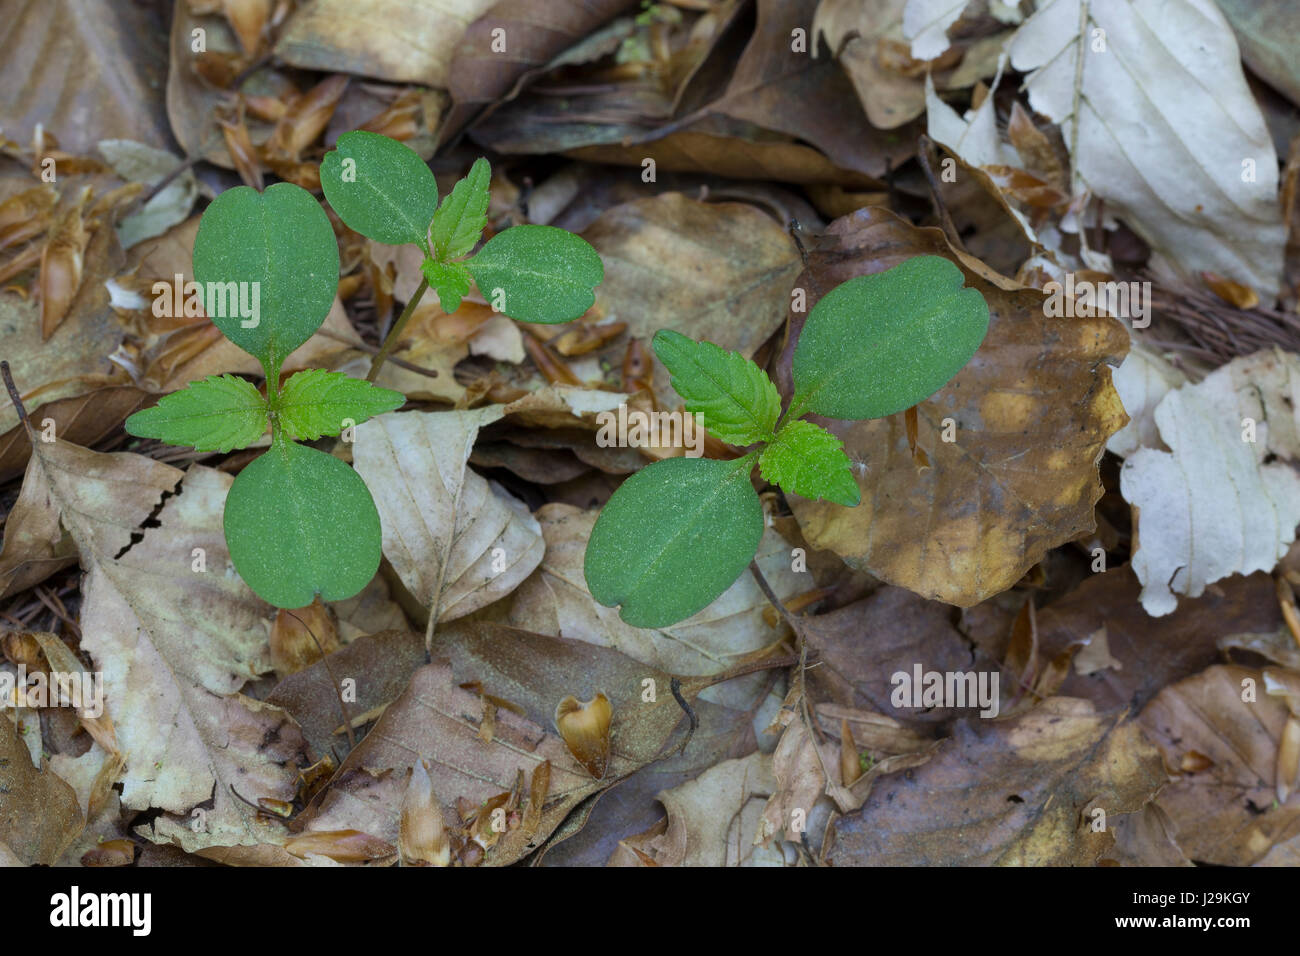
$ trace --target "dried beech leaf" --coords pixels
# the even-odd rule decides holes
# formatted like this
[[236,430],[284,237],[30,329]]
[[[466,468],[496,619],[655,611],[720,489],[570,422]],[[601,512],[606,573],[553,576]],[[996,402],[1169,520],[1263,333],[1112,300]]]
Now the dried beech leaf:
[[[883,271],[916,254],[936,254],[953,259],[990,306],[987,338],[969,364],[944,388],[918,406],[919,443],[927,449],[932,467],[918,471],[912,459],[902,415],[866,422],[830,422],[827,427],[844,441],[863,499],[855,509],[794,498],[791,506],[810,545],[835,551],[850,565],[928,597],[967,607],[1011,586],[1050,549],[1094,527],[1093,506],[1102,491],[1096,467],[1106,441],[1126,420],[1106,363],[1119,360],[1127,346],[1125,329],[1112,318],[1051,319],[1044,314],[1044,295],[1027,287],[1012,291],[996,286],[951,251],[938,230],[914,228],[884,209],[867,208],[836,221],[809,257],[809,267],[794,284],[814,296],[852,277]],[[790,345],[777,368],[783,392],[789,394]],[[790,335],[793,344],[805,316],[795,313]]]

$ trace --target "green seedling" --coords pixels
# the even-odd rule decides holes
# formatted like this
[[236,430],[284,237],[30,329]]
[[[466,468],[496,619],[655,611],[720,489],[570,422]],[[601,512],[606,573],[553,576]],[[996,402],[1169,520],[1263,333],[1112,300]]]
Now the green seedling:
[[[271,428],[271,448],[240,471],[227,496],[223,520],[227,545],[236,570],[259,597],[282,609],[308,606],[317,595],[328,601],[354,597],[373,577],[381,559],[381,520],[365,482],[340,459],[300,443],[334,435],[404,404],[404,395],[337,373],[309,368],[279,382],[284,360],[319,328],[335,301],[339,276],[338,245],[328,218],[314,196],[297,186],[281,182],[260,193],[246,186],[223,191],[204,213],[195,242],[192,267],[208,315],[227,339],[259,360],[267,377],[265,396],[250,381],[231,375],[211,376],[170,395],[126,420],[129,434],[220,453],[255,444]],[[435,178],[419,155],[397,141],[368,132],[345,133],[321,166],[325,196],[349,227],[384,244],[415,242],[425,252],[424,281],[385,340],[370,370],[372,382],[423,292],[432,284],[446,312],[456,310],[472,279],[499,310],[524,321],[553,323],[576,319],[594,303],[593,287],[604,278],[600,258],[587,243],[561,229],[519,225],[494,236],[470,259],[486,225],[490,168],[481,158],[439,205]]]
[[860,491],[840,440],[802,415],[855,420],[880,418],[909,408],[940,390],[970,361],[986,335],[990,310],[978,290],[963,287],[963,273],[946,258],[920,255],[880,274],[852,279],[827,293],[810,312],[793,354],[793,396],[784,416],[776,387],[761,368],[739,354],[662,329],[652,344],[690,414],[698,413],[711,433],[724,442],[753,449],[734,461],[679,457],[652,463],[627,479],[605,505],[591,533],[585,558],[585,576],[591,594],[605,606],[619,606],[622,620],[640,627],[667,627],[705,608],[735,581],[755,557],[764,527],[763,512],[749,475],[757,463],[763,478],[790,493],[852,507],[860,502]]
[[579,237],[563,229],[541,225],[516,225],[492,237],[471,257],[485,227],[491,174],[487,160],[479,159],[439,205],[435,178],[426,163],[410,148],[390,138],[363,130],[340,135],[336,148],[325,156],[321,169],[322,188],[329,203],[350,228],[381,243],[395,245],[413,243],[423,251],[423,282],[413,301],[418,301],[427,286],[433,286],[444,312],[454,312],[474,281],[485,300],[497,311],[526,322],[553,324],[577,319],[594,304],[594,287],[603,280],[603,266],[596,251]]
[[251,381],[232,375],[210,376],[162,398],[156,406],[133,414],[124,425],[130,434],[221,453],[255,444],[271,427],[271,448],[241,471],[227,494],[223,529],[234,566],[255,593],[273,605],[292,609],[310,604],[317,594],[330,601],[354,596],[372,579],[380,560],[380,529],[377,509],[362,479],[341,460],[298,442],[328,435],[404,404],[404,395],[332,372],[308,369],[279,382],[284,359],[320,327],[335,300],[340,261],[335,236],[325,212],[310,192],[283,182],[261,193],[244,186],[222,192],[204,213],[194,244],[193,267],[210,318],[230,341],[259,360],[267,377],[265,396]]

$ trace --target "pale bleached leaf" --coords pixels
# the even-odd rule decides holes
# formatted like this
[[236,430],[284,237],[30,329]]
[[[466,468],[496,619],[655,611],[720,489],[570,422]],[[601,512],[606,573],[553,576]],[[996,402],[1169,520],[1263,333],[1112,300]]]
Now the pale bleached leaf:
[[1246,82],[1232,30],[1212,0],[1168,0],[1164,2],[1090,0],[1081,22],[1081,0],[1049,0],[1020,28],[1010,47],[1012,66],[1030,75],[1026,81],[1031,107],[1060,124],[1082,187],[1105,200],[1107,211],[1121,217],[1161,255],[1187,275],[1206,269],[1250,286],[1266,298],[1275,298],[1280,284],[1285,234],[1278,198],[1277,156],[1262,114]]
[[412,595],[440,622],[462,617],[510,593],[539,565],[545,546],[537,523],[522,503],[466,466],[479,428],[503,416],[503,405],[470,411],[389,413],[357,426],[353,465],[369,486],[381,516],[383,551]]
[[1131,563],[1143,587],[1141,603],[1155,617],[1174,611],[1178,595],[1200,596],[1208,585],[1227,576],[1272,569],[1286,553],[1300,521],[1300,477],[1289,463],[1271,460],[1274,456],[1300,461],[1300,437],[1294,405],[1300,398],[1300,361],[1294,353],[1268,350],[1237,359],[1212,373],[1197,385],[1187,385],[1169,392],[1155,409],[1154,419],[1168,452],[1146,447],[1128,457],[1121,472],[1120,491],[1134,509],[1136,550]]

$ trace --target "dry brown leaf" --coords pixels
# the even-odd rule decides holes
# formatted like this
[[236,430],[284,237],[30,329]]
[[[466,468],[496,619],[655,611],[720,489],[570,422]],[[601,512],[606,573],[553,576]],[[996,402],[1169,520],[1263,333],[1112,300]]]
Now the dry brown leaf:
[[1136,813],[1119,816],[1108,824],[1115,838],[1115,844],[1099,863],[1112,860],[1123,866],[1193,866],[1178,847],[1171,821],[1154,801]]
[[0,125],[9,136],[20,138],[30,135],[37,123],[57,133],[65,151],[88,155],[99,140],[109,136],[126,137],[164,148],[169,145],[158,78],[166,68],[166,48],[160,37],[166,28],[156,7],[129,4],[87,5],[75,0],[21,0],[7,5],[0,29],[0,86],[9,92],[0,111]]
[[[354,74],[395,82],[447,87],[451,64],[466,36],[467,27],[490,9],[494,0],[445,0],[433,5],[416,0],[317,0],[311,4],[299,7],[283,28],[274,48],[277,57],[286,63],[303,69]],[[491,42],[491,35],[478,39]]]
[[[607,320],[627,322],[629,337],[648,340],[661,328],[669,328],[749,356],[778,328],[788,308],[799,261],[796,248],[783,227],[751,206],[734,203],[704,203],[676,193],[625,203],[607,211],[582,233],[601,256],[606,276],[596,291],[596,307]],[[676,403],[666,371],[656,364],[655,387],[660,397]]]
[[[815,58],[811,52],[792,49],[795,29],[806,29],[822,5],[816,0],[759,0],[753,37],[735,66],[724,94],[704,109],[786,134],[817,147],[837,166],[878,179],[906,161],[915,147],[915,134],[882,132],[889,126],[869,123],[862,111],[854,109],[853,86],[833,58]],[[807,38],[809,46],[816,44],[816,26]]]
[[[28,407],[33,422],[42,423],[47,419],[54,421],[54,433],[61,438],[84,447],[93,446],[115,431],[130,414],[154,400],[151,393],[131,385],[112,385],[98,388],[93,392],[40,404],[34,408]],[[22,473],[30,457],[30,445],[26,431],[19,424],[0,435],[0,481],[6,481]]]
[[1184,756],[1194,750],[1213,762],[1206,768],[1178,774],[1160,794],[1157,803],[1171,820],[1179,847],[1190,860],[1203,864],[1236,866],[1249,865],[1261,860],[1274,845],[1293,839],[1300,828],[1300,799],[1278,805],[1274,778],[1279,744],[1290,713],[1283,699],[1266,694],[1263,672],[1234,666],[1215,666],[1163,689],[1143,710],[1139,723],[1159,748],[1167,767],[1180,768]]
[[[669,627],[654,629],[632,627],[621,620],[616,609],[599,605],[588,592],[583,569],[586,544],[597,513],[561,504],[549,504],[535,513],[546,541],[546,553],[539,567],[514,593],[505,619],[514,626],[613,648],[635,660],[665,671],[705,675],[719,673],[735,663],[741,656],[767,646],[780,637],[782,632],[763,621],[762,612],[768,605],[751,574],[745,574],[705,610]],[[777,595],[787,600],[804,585],[803,576],[790,570],[789,545],[770,529],[761,543],[756,559]],[[766,682],[760,675],[758,679],[738,679],[705,691],[704,698],[736,709],[749,710]]]
[[1128,566],[1089,576],[1070,593],[1038,613],[1038,628],[1043,656],[1050,659],[1087,640],[1104,626],[1108,649],[1119,665],[1085,676],[1074,667],[1059,691],[1062,695],[1089,698],[1101,713],[1137,712],[1165,686],[1192,676],[1221,659],[1220,646],[1227,640],[1278,634],[1283,626],[1271,579],[1263,573],[1227,578],[1197,599],[1185,599],[1172,615],[1150,618],[1138,602],[1140,586]]
[[52,865],[83,830],[84,820],[74,789],[46,766],[36,767],[8,714],[0,714],[0,842],[25,865]]
[[715,765],[696,778],[657,795],[667,812],[667,826],[663,834],[642,844],[640,848],[658,866],[700,866],[713,867],[759,865],[784,862],[779,847],[755,847],[754,833],[761,825],[759,818],[764,801],[776,788],[769,755],[756,752],[744,758],[724,761]]
[[[442,808],[454,808],[463,800],[473,808],[513,789],[520,774],[529,779],[546,760],[550,762],[549,797],[536,831],[529,836],[519,827],[498,831],[485,860],[490,865],[508,865],[537,848],[581,801],[660,757],[685,715],[669,690],[672,676],[604,648],[490,624],[457,621],[441,631],[434,652],[451,657],[419,668],[406,691],[388,707],[378,724],[344,762],[328,790],[306,811],[306,824],[313,830],[357,829],[395,844],[406,769],[417,759],[427,760],[434,791]],[[555,705],[570,693],[590,697],[598,687],[606,690],[613,708],[610,762],[605,778],[596,781],[573,757],[552,725]],[[523,709],[524,715],[499,708],[493,740],[486,744],[479,738],[480,696],[462,685],[471,682]],[[690,702],[706,681],[686,678],[681,680],[681,694]],[[653,701],[644,700],[643,680],[650,679],[658,690]],[[460,822],[448,814],[445,825],[458,828]]]
[[[636,6],[636,0],[593,0],[580,4],[535,0],[506,0],[491,5],[490,9],[471,24],[454,50],[447,74],[447,86],[453,102],[438,135],[444,144],[471,119],[511,98],[520,85],[567,49],[622,12]],[[504,31],[508,56],[493,51],[492,44],[495,29]]]
[[42,454],[30,458],[21,493],[6,521],[4,542],[0,552],[0,595],[7,596],[31,586],[77,559],[77,545],[66,533],[60,519],[66,509],[95,517],[102,527],[113,526],[112,537],[128,544],[131,533],[146,519],[163,494],[172,491],[182,476],[179,470],[136,455],[100,455],[65,441],[40,443]]
[[837,865],[1093,865],[1115,842],[1112,833],[1097,826],[1118,814],[1138,812],[1167,780],[1157,752],[1142,736],[1136,724],[1099,716],[1087,701],[1057,696],[1009,719],[994,721],[968,720],[957,723],[953,737],[939,744],[931,760],[904,775],[892,775],[877,783],[860,811],[836,820],[829,859]]
[[901,671],[911,679],[917,665],[924,671],[981,671],[997,674],[998,664],[982,656],[973,658],[969,644],[951,622],[951,608],[924,599],[901,588],[884,587],[867,598],[825,614],[801,618],[800,626],[809,651],[816,654],[816,666],[807,672],[810,697],[817,701],[865,709],[882,715],[914,731],[932,735],[937,727],[961,715],[970,716],[974,711],[938,707],[930,709],[895,708],[892,699],[896,689],[891,677]]
[[[216,802],[194,829],[187,818],[162,816],[152,823],[152,838],[172,840],[188,850],[198,846],[273,843],[279,836],[227,791],[235,781],[253,797],[292,798],[294,778],[291,763],[302,747],[301,735],[283,711],[237,694],[245,682],[267,668],[266,608],[230,569],[219,515],[232,477],[197,465],[182,480],[179,470],[134,454],[103,455],[59,441],[36,448],[37,460],[87,570],[82,611],[82,647],[99,666],[118,741],[129,762],[123,776],[123,805],[136,810],[154,806],[179,815],[212,798]],[[178,490],[157,515],[161,525],[133,543],[132,534],[158,501],[161,488]],[[123,507],[123,490],[136,488],[133,508]],[[116,496],[113,505],[94,504],[95,494]]]

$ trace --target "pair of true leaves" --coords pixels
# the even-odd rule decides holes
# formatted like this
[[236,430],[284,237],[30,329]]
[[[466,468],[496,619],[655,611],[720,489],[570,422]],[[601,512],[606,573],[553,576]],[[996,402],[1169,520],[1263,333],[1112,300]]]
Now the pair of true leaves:
[[[230,375],[207,377],[128,418],[127,432],[205,451],[226,452],[256,443],[271,426],[271,448],[239,473],[225,500],[224,531],[234,567],[258,595],[275,606],[293,608],[309,605],[317,594],[329,601],[356,595],[372,579],[380,561],[381,533],[378,511],[362,479],[340,459],[297,442],[332,435],[404,404],[404,395],[332,372],[308,369],[279,382],[284,360],[319,328],[334,303],[339,279],[339,249],[329,219],[316,199],[295,184],[279,183],[261,193],[243,186],[222,192],[203,214],[194,247],[193,268],[209,317],[229,340],[258,359],[267,375],[266,398],[250,381]],[[494,236],[470,259],[486,225],[491,169],[482,158],[439,204],[436,180],[426,163],[410,147],[378,134],[357,131],[344,134],[320,167],[326,199],[349,228],[385,244],[416,243],[426,255],[421,269],[447,313],[457,309],[472,279],[497,310],[520,320],[552,324],[578,318],[594,303],[593,287],[603,280],[602,262],[587,242],[561,229],[535,225],[516,226]]]
[[838,419],[872,419],[907,409],[937,392],[967,364],[984,339],[990,318],[987,303],[976,289],[963,287],[963,273],[947,258],[920,255],[882,273],[852,279],[823,296],[810,312],[792,356],[793,396],[784,417],[778,390],[761,368],[737,353],[666,330],[656,334],[653,344],[689,414],[699,413],[712,435],[735,446],[759,446],[736,460],[673,457],[648,466],[625,481],[602,510],[589,539],[584,568],[589,590],[601,604],[619,607],[623,620],[640,627],[666,627],[702,610],[734,582],[754,558],[764,529],[763,509],[749,477],[756,459],[763,477],[789,493],[855,507],[861,495],[839,438],[799,416],[810,413]]

